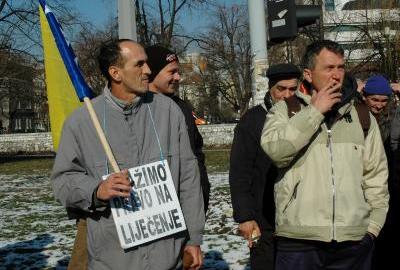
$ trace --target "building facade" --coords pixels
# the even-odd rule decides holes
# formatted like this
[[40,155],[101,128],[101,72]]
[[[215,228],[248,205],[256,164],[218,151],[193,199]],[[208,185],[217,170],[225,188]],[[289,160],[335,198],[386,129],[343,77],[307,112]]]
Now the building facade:
[[0,77],[0,133],[4,134],[11,133],[21,133],[44,132],[49,130],[47,106],[44,83],[43,82],[41,69],[36,68],[28,61],[23,61],[19,59],[10,64],[12,72],[3,73]]

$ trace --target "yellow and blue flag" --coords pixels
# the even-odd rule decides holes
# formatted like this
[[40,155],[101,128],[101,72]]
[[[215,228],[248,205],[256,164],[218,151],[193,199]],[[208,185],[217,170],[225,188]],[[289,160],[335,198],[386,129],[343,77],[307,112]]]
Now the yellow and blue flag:
[[60,139],[63,122],[73,110],[80,106],[84,97],[92,98],[94,95],[92,91],[85,81],[78,65],[76,57],[69,42],[65,38],[61,27],[50,8],[46,4],[45,0],[39,0],[40,4],[39,8],[44,54],[44,59],[46,79],[47,92],[51,130],[53,141],[54,150],[56,150]]

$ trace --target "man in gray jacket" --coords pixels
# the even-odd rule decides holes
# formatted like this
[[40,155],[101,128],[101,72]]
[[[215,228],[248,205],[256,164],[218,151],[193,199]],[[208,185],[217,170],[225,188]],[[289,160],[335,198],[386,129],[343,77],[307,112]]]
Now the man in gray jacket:
[[[65,123],[51,178],[55,196],[65,207],[79,209],[87,214],[87,240],[89,259],[89,269],[173,269],[180,268],[182,264],[181,259],[183,251],[194,257],[190,269],[199,269],[202,263],[202,257],[200,247],[204,225],[203,199],[201,192],[197,162],[191,150],[184,117],[178,106],[169,98],[148,91],[148,78],[151,72],[146,62],[147,56],[142,46],[132,40],[118,40],[104,44],[100,50],[99,62],[102,73],[108,80],[108,87],[104,88],[104,93],[92,101],[96,113],[99,118],[113,153],[122,172],[110,174],[104,182],[101,177],[110,173],[106,156],[95,131],[86,107],[81,107],[70,116]],[[185,232],[172,235],[126,250],[121,248],[113,218],[111,214],[109,200],[115,197],[129,197],[131,188],[126,169],[162,160],[166,159],[171,170],[171,174],[184,216],[187,229]]]

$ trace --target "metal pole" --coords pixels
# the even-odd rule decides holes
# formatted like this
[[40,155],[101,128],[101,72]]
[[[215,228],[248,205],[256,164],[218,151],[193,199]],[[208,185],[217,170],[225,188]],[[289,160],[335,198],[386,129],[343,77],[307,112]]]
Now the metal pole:
[[265,73],[268,67],[267,46],[267,33],[266,24],[265,9],[264,0],[248,0],[249,25],[250,31],[250,37],[253,60],[252,64],[253,64],[252,93],[252,105],[254,106],[263,102],[265,94],[268,90],[268,80],[265,75]]
[[118,0],[118,12],[119,38],[137,40],[136,25],[136,13],[134,0]]

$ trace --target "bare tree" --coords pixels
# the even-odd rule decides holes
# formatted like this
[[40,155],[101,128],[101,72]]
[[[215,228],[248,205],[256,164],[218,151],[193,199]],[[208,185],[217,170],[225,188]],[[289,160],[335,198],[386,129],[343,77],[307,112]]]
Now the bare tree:
[[389,3],[381,2],[352,1],[345,5],[344,10],[337,14],[333,13],[330,14],[331,26],[330,35],[332,39],[332,33],[336,33],[336,37],[340,40],[344,39],[349,40],[344,46],[347,52],[348,64],[353,73],[358,74],[362,77],[366,77],[371,73],[380,73],[384,74],[393,80],[398,80],[399,76],[398,67],[400,63],[400,55],[399,51],[400,45],[400,13],[398,9],[387,9]]
[[203,93],[207,92],[211,100],[218,100],[214,97],[221,97],[224,102],[228,104],[233,112],[238,112],[242,114],[247,110],[249,100],[251,96],[251,77],[252,73],[251,66],[251,51],[248,24],[247,9],[237,5],[233,5],[229,7],[221,6],[215,7],[214,12],[215,22],[206,33],[198,36],[198,43],[203,52],[205,58],[207,62],[207,67],[202,75],[203,84],[201,86]]
[[[0,0],[0,52],[1,56],[0,61],[0,78],[4,78],[23,79],[24,74],[21,69],[15,68],[21,65],[38,66],[42,64],[41,36],[40,32],[39,15],[39,1],[35,0],[14,1],[10,0]],[[61,24],[67,26],[65,29],[72,29],[68,26],[83,26],[82,21],[78,19],[77,15],[72,12],[68,5],[69,0],[62,1],[60,0],[53,0],[50,7],[54,10]]]
[[[0,49],[7,50],[11,50],[15,53],[27,54],[40,60],[40,57],[41,38],[39,26],[39,18],[38,14],[39,8],[39,2],[35,0],[14,1],[10,0],[0,0]],[[68,5],[69,0],[52,0],[49,5],[55,12],[62,25],[72,26],[73,25],[81,25],[81,20],[79,20],[77,15],[73,13]]]
[[74,43],[74,49],[75,53],[79,60],[79,65],[84,75],[85,79],[88,84],[96,94],[101,93],[105,85],[105,80],[101,74],[98,64],[97,60],[98,56],[98,50],[102,43],[117,37],[118,32],[118,28],[117,21],[115,20],[109,22],[103,29],[95,28],[90,26],[82,28],[82,29],[77,36]]
[[[40,105],[46,104],[45,88],[43,72],[42,50],[39,17],[39,1],[35,0],[25,0],[21,1],[5,0],[0,0],[0,106],[1,111],[9,112],[2,114],[0,121],[8,118],[9,126],[5,129],[10,130],[11,126],[15,124],[11,121],[13,117],[17,117],[19,107],[15,104],[21,104],[21,110],[26,104],[28,111]],[[73,13],[73,9],[68,5],[70,0],[52,0],[47,2],[56,15],[61,24],[65,26],[66,33],[71,33],[68,29],[70,30],[82,25],[82,21]],[[39,115],[44,112],[38,112]]]
[[[206,0],[177,0],[169,1],[161,0],[153,1],[135,0],[136,12],[138,40],[146,46],[154,44],[162,44],[167,47],[172,47],[180,53],[184,47],[180,39],[183,35],[183,30],[178,23],[180,14],[184,11],[189,11],[194,8],[206,3]],[[100,73],[97,62],[97,50],[101,43],[112,38],[117,38],[117,20],[112,20],[102,29],[87,25],[81,27],[81,30],[75,39],[74,45],[74,49],[87,82],[96,93],[101,93],[105,83]]]
[[179,24],[179,16],[184,12],[190,12],[193,8],[197,8],[209,1],[207,0],[157,0],[153,1],[137,0],[135,1],[136,7],[136,13],[138,36],[139,41],[146,46],[154,44],[161,44],[167,47],[175,47],[182,42],[178,40],[182,37],[182,28]]
[[383,10],[378,13],[374,20],[370,20],[368,24],[360,25],[358,28],[363,39],[364,48],[369,48],[372,52],[364,58],[358,65],[352,69],[356,72],[366,70],[370,72],[375,72],[384,74],[392,80],[399,80],[399,74],[398,69],[400,62],[400,16],[400,12],[397,10]]

